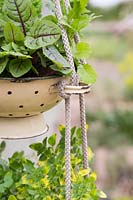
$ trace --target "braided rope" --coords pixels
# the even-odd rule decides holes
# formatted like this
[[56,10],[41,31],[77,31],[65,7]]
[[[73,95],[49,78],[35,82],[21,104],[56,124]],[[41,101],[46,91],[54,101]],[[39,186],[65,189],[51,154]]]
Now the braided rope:
[[66,113],[65,111],[66,127],[65,143],[65,160],[66,176],[66,181],[65,179],[66,185],[66,200],[71,200],[71,114],[70,110],[71,112],[70,103],[70,98],[67,98],[65,101],[65,105]]
[[[85,105],[85,98],[84,94],[80,94],[79,96],[80,106],[80,119],[81,123],[82,135],[82,144],[83,160],[83,165],[84,169],[88,169],[89,168],[88,157],[88,153],[87,146],[88,148],[87,139],[87,135],[86,124],[86,120]],[[80,42],[80,38],[78,34],[76,33],[74,37],[75,41],[75,43],[79,43]],[[79,61],[83,64],[86,64],[86,61],[85,60],[81,60]]]
[[[66,200],[71,200],[71,114],[70,101],[70,97],[66,98],[65,99],[65,111],[66,117],[65,115],[66,122],[66,126],[65,143],[65,159],[66,177],[65,183],[66,185]],[[71,79],[71,84],[73,85],[77,84],[77,75],[76,75],[74,62],[71,50],[67,33],[63,26],[59,23],[59,26],[61,30],[62,36],[62,38],[64,46],[68,61],[70,64],[70,66],[73,71]],[[54,0],[55,8],[57,17],[59,22],[61,21],[62,17],[62,12],[59,0]],[[68,0],[67,3],[69,2]]]
[[[66,30],[64,29],[63,25],[59,23],[59,27],[60,27],[62,35],[62,38],[64,46],[68,61],[70,64],[71,69],[73,70],[71,82],[72,85],[75,85],[76,81],[76,75],[74,62],[70,46],[69,41]],[[54,0],[56,13],[58,20],[60,22],[62,18],[63,17],[61,8],[60,3],[60,1],[58,0]]]
[[64,0],[65,6],[68,13],[68,10],[70,6],[71,8],[70,4],[70,1],[68,0]]
[[84,169],[88,169],[89,168],[88,157],[88,150],[87,137],[86,122],[85,106],[85,99],[84,94],[80,94],[79,96],[80,104],[80,119],[81,123],[82,137],[82,144],[83,160],[83,165]]
[[[66,200],[71,200],[71,111],[70,96],[66,95],[64,91],[65,84],[63,81],[60,85],[59,83],[59,88],[61,96],[65,99],[65,112],[66,126],[65,145],[65,159],[66,177],[66,181],[65,179],[66,185]],[[63,42],[65,51],[67,56],[68,61],[73,72],[72,75],[71,80],[71,84],[74,85],[78,85],[79,83],[79,78],[76,72],[75,71],[75,67],[73,58],[68,38],[67,33],[63,26],[60,22],[63,16],[62,17],[62,12],[60,4],[60,0],[53,0],[55,5],[56,15],[58,19],[60,30],[61,28],[62,38]],[[80,102],[80,115],[82,134],[82,141],[83,161],[83,166],[86,170],[88,167],[88,160],[87,141],[86,123],[85,110],[85,101],[84,94],[80,94],[79,96]],[[64,0],[65,5],[67,13],[70,6],[70,1],[68,0]],[[76,43],[77,43],[81,40],[80,39],[77,33],[74,38]],[[86,63],[85,60],[81,60],[81,63],[84,64]]]
[[[84,94],[79,94],[80,108],[80,119],[81,123],[82,137],[82,144],[83,160],[83,165],[84,169],[88,169],[89,165],[88,160],[88,153],[87,146],[88,148],[87,139],[86,123],[85,105],[85,99]],[[74,36],[75,43],[79,43],[80,42],[80,38],[77,32]],[[65,5],[66,7],[67,12],[70,6],[70,1],[68,0],[64,0]],[[80,59],[81,64],[86,64],[86,61],[82,59],[81,61]]]

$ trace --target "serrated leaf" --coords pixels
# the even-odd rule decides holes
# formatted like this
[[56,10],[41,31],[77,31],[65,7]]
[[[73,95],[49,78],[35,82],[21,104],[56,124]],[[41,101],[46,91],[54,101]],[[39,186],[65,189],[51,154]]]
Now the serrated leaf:
[[48,143],[52,146],[54,146],[56,143],[56,134],[53,135],[48,138]]
[[60,37],[60,30],[58,26],[54,23],[44,18],[44,19],[41,20],[36,22],[31,29],[30,32],[26,38],[25,42],[25,46],[31,49],[38,49],[42,47],[47,47],[45,46],[51,45],[57,41]]
[[18,27],[12,23],[8,22],[4,28],[4,36],[6,41],[9,42],[15,42],[15,43],[19,42],[23,42],[24,40],[24,35],[19,27]]
[[91,51],[91,49],[88,43],[80,42],[76,45],[75,52],[74,53],[76,58],[81,59],[89,58]]
[[91,84],[96,82],[97,76],[96,71],[90,66],[92,65],[86,64],[84,65],[80,65],[78,66],[78,70],[77,71],[80,78],[80,81],[83,83],[87,84]]
[[9,64],[9,71],[12,75],[13,77],[17,78],[22,76],[28,72],[29,72],[32,67],[32,63],[31,60],[27,59],[13,59],[15,60],[11,60]]
[[9,59],[5,56],[6,57],[0,58],[0,74],[3,72],[7,65]]

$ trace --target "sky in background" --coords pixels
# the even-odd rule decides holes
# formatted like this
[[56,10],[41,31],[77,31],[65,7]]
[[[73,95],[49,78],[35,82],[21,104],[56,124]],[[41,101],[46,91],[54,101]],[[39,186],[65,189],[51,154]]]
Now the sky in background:
[[121,2],[127,1],[125,0],[90,0],[90,3],[94,5],[94,6],[103,7],[108,7],[113,6]]

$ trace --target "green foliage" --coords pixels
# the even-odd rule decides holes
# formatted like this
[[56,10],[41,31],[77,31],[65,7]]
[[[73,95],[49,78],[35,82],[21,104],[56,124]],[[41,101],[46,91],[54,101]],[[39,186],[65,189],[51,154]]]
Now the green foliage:
[[[1,15],[0,16],[0,77],[8,76],[17,78],[21,77],[34,76],[62,75],[66,75],[70,76],[71,72],[70,65],[67,60],[65,54],[63,43],[61,37],[61,31],[58,25],[58,21],[54,14],[46,17],[41,16],[42,0],[24,0],[21,2],[18,0],[12,1],[8,0],[4,0],[0,2]],[[78,0],[73,0],[72,7],[67,14],[63,4],[61,2],[61,7],[63,11],[64,15],[61,21],[62,25],[66,27],[71,46],[73,50],[74,39],[74,35],[77,31],[80,35],[81,30],[86,26],[87,26],[90,21],[95,18],[94,14],[86,9],[87,4],[87,0],[80,1]],[[87,58],[90,54],[90,48],[88,44],[81,42],[75,46],[74,54],[73,55],[75,63],[76,70],[80,64],[80,58]],[[94,83],[96,80],[96,75],[93,69],[86,65],[82,67],[82,69],[78,70],[80,75],[82,83]]]
[[74,54],[76,58],[82,59],[86,58],[85,59],[90,57],[91,49],[89,45],[89,44],[83,42],[79,42],[76,46],[74,50]]
[[51,45],[57,41],[60,37],[60,30],[57,25],[49,20],[46,20],[45,18],[40,20],[38,20],[33,26],[30,30],[30,34],[29,32],[27,37],[26,35],[25,46],[31,49],[39,49],[39,48]]
[[[45,138],[41,143],[37,143],[30,145],[30,148],[36,151],[38,156],[38,160],[37,165],[28,160],[24,157],[23,153],[16,153],[10,158],[8,163],[4,164],[4,166],[0,164],[0,200],[34,200],[32,199],[40,200],[65,200],[65,158],[64,154],[65,132],[65,127],[60,125],[59,129],[61,137],[59,142],[57,146],[56,134],[54,134],[48,138]],[[74,127],[71,131],[72,146],[71,151],[71,157],[72,167],[71,171],[72,191],[72,200],[89,200],[87,199],[97,200],[101,197],[102,198],[106,198],[106,195],[102,191],[98,190],[95,184],[96,178],[96,174],[90,168],[86,170],[83,169],[82,165],[81,134],[81,130]],[[92,151],[88,147],[89,161],[91,163],[93,159],[93,155]],[[86,178],[85,176],[89,174]]]
[[89,3],[88,8],[90,9],[95,13],[97,13],[97,15],[102,15],[102,19],[105,21],[118,20],[122,19],[128,15],[132,14],[133,6],[132,2],[130,1],[126,1],[128,2],[121,2],[120,4],[116,4],[116,6],[114,6],[107,8],[103,8],[91,6]]
[[115,110],[109,113],[108,113],[100,111],[95,113],[87,112],[87,118],[93,122],[95,123],[95,129],[91,132],[93,132],[91,136],[92,140],[93,147],[102,146],[106,146],[110,148],[114,148],[117,147],[122,144],[125,145],[130,144],[128,145],[132,145],[133,141],[133,136],[132,132],[133,128],[133,112],[128,110],[124,111],[119,110]]
[[16,78],[21,76],[27,73],[32,67],[32,62],[30,60],[24,59],[20,59],[16,58],[9,62],[9,72],[14,76],[12,77],[16,77]]
[[5,27],[4,28],[4,35],[6,42],[10,42],[8,43],[13,42],[15,43],[22,42],[24,41],[24,36],[19,27],[18,27],[11,23],[7,23]]
[[[61,72],[64,74],[71,74],[72,71],[69,66],[71,65],[67,62],[67,61],[60,53],[56,47],[52,46],[47,46],[49,47],[43,48],[43,52],[45,56],[51,60],[55,65],[50,66],[53,70]],[[65,67],[65,68],[63,67],[64,65]]]
[[2,153],[5,149],[6,144],[5,143],[3,140],[0,144],[0,157]]
[[36,8],[36,12],[40,15],[41,15],[42,8],[43,4],[42,5],[42,0],[32,0],[32,2],[35,8]]
[[96,79],[97,75],[95,71],[89,64],[84,64],[86,65],[79,65],[78,68],[78,72],[80,79],[80,81],[87,84],[96,82]]
[[128,52],[125,56],[123,60],[121,62],[119,66],[119,70],[123,77],[123,80],[125,85],[125,89],[124,93],[127,100],[133,100],[133,91],[132,93],[133,89],[133,52]]
[[[128,42],[128,38],[126,37],[114,37],[114,34],[113,34],[106,32],[101,31],[91,32],[91,30],[87,29],[84,31],[85,39],[86,40],[88,40],[88,35],[89,37],[89,42],[92,48],[92,52],[91,57],[95,59],[104,60],[114,61],[115,63],[121,60],[125,54],[126,54],[128,50],[133,48],[130,46],[130,42]],[[117,49],[117,51],[114,51],[114,49]]]

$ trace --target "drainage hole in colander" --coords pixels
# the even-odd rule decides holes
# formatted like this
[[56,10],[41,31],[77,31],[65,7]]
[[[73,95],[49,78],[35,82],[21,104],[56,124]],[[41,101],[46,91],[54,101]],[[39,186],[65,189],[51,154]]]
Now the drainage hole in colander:
[[12,91],[8,91],[8,95],[11,95],[12,93]]
[[24,106],[23,105],[19,105],[19,108],[23,108]]
[[38,94],[39,92],[40,91],[35,91],[35,94]]

